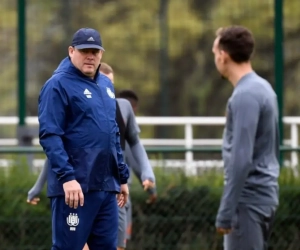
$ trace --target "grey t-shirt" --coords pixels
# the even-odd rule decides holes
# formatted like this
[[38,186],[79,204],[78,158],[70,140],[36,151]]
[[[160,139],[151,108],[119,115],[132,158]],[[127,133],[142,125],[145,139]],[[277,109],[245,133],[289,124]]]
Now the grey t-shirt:
[[[124,155],[125,161],[134,172],[137,176],[140,181],[142,182],[147,179],[155,183],[155,178],[154,173],[145,150],[140,141],[139,136],[140,130],[138,125],[136,122],[135,116],[130,103],[127,99],[117,98],[117,101],[119,105],[120,109],[126,128],[127,134],[125,150],[123,153]],[[131,176],[128,182],[131,183]]]
[[137,138],[135,137],[140,133],[140,129],[136,121],[134,113],[131,105],[129,101],[125,99],[121,98],[116,98],[116,102],[117,101],[120,108],[120,110],[126,129],[126,131],[128,135],[130,141]]
[[266,205],[278,206],[279,148],[279,139],[278,116],[277,96],[269,83],[254,72],[251,72],[243,77],[236,86],[231,97],[228,102],[227,109],[227,118],[223,138],[223,150],[222,154],[224,163],[225,184],[220,206],[217,217],[217,227],[230,227],[230,223],[238,203]]

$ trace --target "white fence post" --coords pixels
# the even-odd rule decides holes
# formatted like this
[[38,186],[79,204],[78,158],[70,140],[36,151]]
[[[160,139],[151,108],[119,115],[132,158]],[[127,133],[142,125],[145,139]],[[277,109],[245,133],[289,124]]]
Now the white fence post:
[[[186,162],[185,171],[186,175],[190,176],[192,175],[196,175],[196,169],[194,165],[193,167],[193,152],[186,152],[185,154],[185,158]],[[193,129],[192,124],[186,124],[185,127],[185,148],[187,149],[191,149],[193,146]]]
[[[291,133],[290,131],[291,137],[291,147],[296,148],[298,147],[298,128],[297,124],[293,123],[291,125]],[[296,151],[291,153],[291,167],[293,168],[294,172],[295,175],[298,176],[298,170],[297,172],[298,162],[298,154]]]

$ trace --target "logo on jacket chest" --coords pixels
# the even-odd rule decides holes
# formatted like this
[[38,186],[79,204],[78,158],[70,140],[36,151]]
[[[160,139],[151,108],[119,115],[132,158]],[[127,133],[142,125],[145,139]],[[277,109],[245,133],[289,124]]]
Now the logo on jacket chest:
[[115,99],[115,95],[113,91],[108,87],[106,87],[107,93],[109,97]]
[[87,89],[85,89],[83,93],[87,98],[92,98],[92,93]]

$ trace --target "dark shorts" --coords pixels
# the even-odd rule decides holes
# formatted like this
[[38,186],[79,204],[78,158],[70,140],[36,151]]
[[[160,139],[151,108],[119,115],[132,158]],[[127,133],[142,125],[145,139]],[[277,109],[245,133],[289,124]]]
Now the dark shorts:
[[52,214],[52,250],[82,250],[86,242],[88,245],[90,250],[96,250],[100,249],[111,250],[117,250],[118,211],[116,194],[111,192],[97,191],[92,192],[86,193],[84,197],[84,206],[76,209],[71,208],[65,204],[65,199],[63,196],[59,197],[51,198]]
[[239,204],[233,219],[232,232],[224,237],[224,250],[268,250],[268,243],[272,228],[276,207],[274,206]]

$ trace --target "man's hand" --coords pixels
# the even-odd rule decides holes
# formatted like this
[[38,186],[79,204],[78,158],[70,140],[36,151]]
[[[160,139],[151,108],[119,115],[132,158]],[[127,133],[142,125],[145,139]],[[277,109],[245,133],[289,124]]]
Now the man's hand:
[[69,205],[70,208],[75,208],[75,210],[78,206],[79,203],[81,207],[82,206],[84,205],[84,196],[80,185],[76,180],[72,180],[72,181],[65,182],[63,185],[63,187],[65,194],[65,201],[67,205]]
[[40,200],[40,198],[36,197],[32,199],[31,200],[27,199],[27,203],[31,204],[32,205],[37,205]]
[[233,229],[229,228],[217,228],[217,232],[220,234],[225,235],[231,233],[231,230]]
[[144,180],[142,184],[143,186],[145,191],[151,188],[154,188],[155,187],[155,183],[154,183],[151,181],[147,179],[145,181]]
[[120,194],[117,195],[118,206],[122,208],[123,207],[124,207],[127,202],[129,193],[128,185],[126,184],[122,184],[121,187]]
[[146,201],[147,204],[151,204],[155,203],[157,199],[157,195],[155,194],[151,194],[147,200]]

